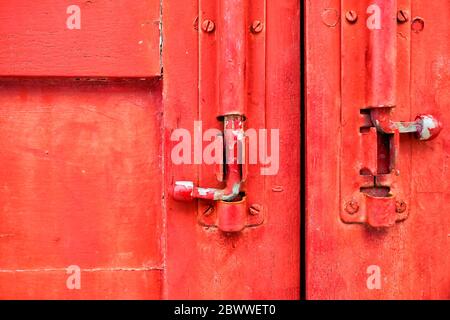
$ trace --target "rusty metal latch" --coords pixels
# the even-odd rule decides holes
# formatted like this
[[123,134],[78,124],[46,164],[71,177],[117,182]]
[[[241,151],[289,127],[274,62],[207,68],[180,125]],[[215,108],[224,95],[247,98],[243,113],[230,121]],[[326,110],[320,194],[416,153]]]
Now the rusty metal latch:
[[217,83],[218,103],[215,114],[218,120],[223,122],[223,146],[224,162],[218,165],[216,174],[219,181],[224,184],[224,188],[212,188],[195,186],[192,181],[175,181],[173,188],[173,199],[181,201],[190,201],[196,199],[212,202],[217,220],[212,224],[220,230],[226,232],[238,232],[249,226],[254,226],[261,222],[256,223],[248,216],[249,208],[247,208],[245,192],[243,190],[243,185],[247,175],[247,139],[244,132],[244,124],[246,120],[245,107],[248,96],[246,81],[247,45],[249,32],[258,33],[262,31],[262,22],[249,28],[247,23],[248,13],[248,0],[219,0],[217,22],[206,20],[202,23],[202,31],[207,34],[216,33],[217,45]]
[[[347,186],[343,187],[344,200],[341,214],[342,221],[348,223],[364,223],[374,227],[388,227],[407,218],[408,214],[405,201],[397,196],[403,193],[402,186],[398,178],[401,172],[398,161],[400,146],[400,134],[407,133],[414,133],[417,138],[422,141],[432,140],[437,137],[442,127],[440,123],[433,115],[425,114],[417,115],[414,121],[393,121],[394,113],[397,107],[397,1],[390,1],[374,0],[374,5],[380,8],[380,27],[372,30],[363,29],[367,26],[360,26],[360,34],[368,33],[366,55],[364,56],[366,65],[366,106],[359,110],[351,109],[358,113],[360,118],[359,133],[354,131],[352,135],[354,144],[362,158],[358,161],[352,161],[353,165],[345,166],[346,170],[359,170],[359,175],[352,172],[354,186],[359,184],[359,190],[352,191],[352,187]],[[345,25],[344,30],[355,30],[356,24]],[[347,130],[344,139],[349,139]]]

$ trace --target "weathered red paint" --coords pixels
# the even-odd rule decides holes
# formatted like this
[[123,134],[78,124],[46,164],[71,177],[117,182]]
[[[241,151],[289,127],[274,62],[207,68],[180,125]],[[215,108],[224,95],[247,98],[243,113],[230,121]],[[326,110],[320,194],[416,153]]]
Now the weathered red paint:
[[244,196],[242,200],[230,202],[220,201],[217,204],[217,226],[219,230],[226,232],[240,232],[246,227],[247,223],[247,219],[248,211],[246,203],[246,199]]
[[[377,18],[377,10],[379,10],[379,29],[372,30],[372,32],[368,32],[367,59],[366,63],[367,73],[367,104],[363,107],[375,108],[396,107],[397,77],[396,78],[397,69],[397,36],[396,32],[397,28],[397,0],[374,0],[370,2],[364,2],[364,6],[369,9],[360,12],[362,16],[359,23],[369,30],[366,25],[366,11],[373,13],[372,17]],[[378,28],[376,19],[372,27]]]
[[[222,1],[163,0],[161,15],[160,1],[147,0],[95,1],[17,1],[0,4],[0,130],[2,134],[0,180],[0,298],[49,299],[159,299],[282,298],[295,299],[299,297],[299,173],[300,161],[299,146],[299,37],[299,4],[298,0],[264,1]],[[208,216],[204,214],[210,202],[178,202],[168,195],[175,180],[191,178],[202,185],[220,188],[213,165],[174,165],[170,158],[170,134],[174,128],[192,128],[194,120],[202,120],[204,128],[223,128],[217,117],[220,109],[245,114],[248,128],[280,128],[280,172],[274,176],[261,176],[259,165],[249,166],[242,201],[222,203]],[[77,4],[81,9],[81,30],[66,29],[66,7]],[[81,289],[70,289],[67,285],[67,266],[76,265],[81,268]],[[236,181],[246,175],[233,163],[226,179]],[[245,42],[244,50],[221,52],[222,44],[236,47],[235,37]],[[227,14],[234,5],[245,10],[233,12],[241,23],[234,25]],[[198,27],[207,18],[216,25],[204,32]],[[238,87],[219,86],[235,78],[241,81]],[[255,34],[250,27],[255,19],[263,23]],[[223,233],[211,224],[225,231],[242,231],[235,234]],[[225,69],[240,71],[222,75]],[[218,36],[226,39],[219,47]],[[229,57],[237,63],[227,66]],[[160,38],[160,22],[164,32]]]
[[[0,197],[1,210],[0,219],[0,299],[51,299],[105,298],[112,299],[159,299],[162,288],[163,263],[161,239],[163,211],[159,200],[162,196],[161,161],[155,156],[161,153],[160,135],[162,122],[161,85],[158,80],[138,80],[101,82],[54,79],[4,79],[0,79],[0,153],[2,165],[0,169],[1,184]],[[69,290],[66,285],[66,267],[77,264],[81,269],[81,290]]]
[[[129,0],[99,1],[64,0],[42,0],[38,1],[17,0],[13,1],[0,1],[0,24],[1,28],[0,39],[0,55],[1,59],[0,76],[31,76],[42,77],[46,76],[81,77],[149,77],[161,74],[159,54],[160,50],[160,19],[159,0],[143,0],[133,1],[131,6]],[[80,9],[81,29],[68,29],[67,23],[72,11],[66,9],[75,5]]]
[[[280,128],[280,172],[274,176],[260,176],[260,165],[250,165],[245,186],[247,219],[258,220],[262,217],[247,214],[253,203],[261,206],[261,215],[267,216],[263,224],[255,227],[248,227],[238,233],[228,234],[217,230],[217,210],[210,211],[210,203],[204,201],[182,202],[176,201],[171,197],[165,197],[165,206],[167,210],[166,228],[167,232],[165,257],[166,267],[164,297],[179,299],[213,298],[299,299],[299,196],[286,196],[287,192],[299,195],[300,154],[295,145],[299,145],[299,83],[300,79],[299,68],[299,10],[300,2],[296,0],[275,1],[249,1],[243,30],[231,32],[245,32],[246,44],[245,75],[246,83],[245,108],[245,128]],[[217,120],[219,97],[218,86],[222,71],[218,40],[223,30],[220,1],[194,1],[188,0],[181,6],[171,0],[163,5],[164,59],[164,80],[165,126],[167,142],[174,128],[192,128],[193,120],[203,120],[203,128],[216,128],[223,131],[221,122]],[[170,160],[170,150],[165,149],[166,186],[172,186],[175,180],[196,180],[199,186],[222,187],[216,177],[215,165],[173,165]],[[258,33],[252,33],[249,28],[255,19],[264,22],[264,29]],[[200,27],[205,19],[215,22],[215,29],[211,32],[203,32]]]
[[247,42],[246,40],[249,36],[249,28],[247,20],[248,15],[247,8],[250,2],[245,0],[218,0],[219,10],[217,17],[219,20],[219,26],[217,30],[219,78],[219,102],[218,116],[231,115],[245,115],[246,95],[246,79],[245,75],[247,47]]
[[[306,134],[307,138],[306,167],[306,297],[312,299],[448,299],[450,286],[449,269],[449,217],[445,210],[449,192],[447,163],[449,134],[445,128],[449,118],[446,112],[450,98],[448,94],[450,48],[448,43],[435,40],[448,38],[450,31],[447,23],[449,8],[447,1],[401,1],[319,0],[306,2]],[[375,109],[378,105],[391,110],[374,117],[383,116],[388,125],[383,127],[393,131],[389,121],[410,121],[418,115],[430,115],[442,122],[444,129],[433,141],[420,141],[412,135],[398,134],[381,144],[376,138],[382,128],[376,129],[367,111],[360,109]],[[386,21],[384,29],[369,31],[365,25],[371,14],[366,11],[371,4],[378,4]],[[407,22],[397,22],[395,11],[403,9],[412,18]],[[345,18],[347,11],[353,11],[359,18],[351,22]],[[371,188],[379,193],[370,195],[360,192],[360,188]],[[381,194],[382,187],[389,187],[389,193],[395,196],[395,203],[389,194]],[[375,183],[370,173],[380,173]],[[336,12],[339,19],[334,20],[330,12]],[[422,21],[422,28],[417,28],[415,21]],[[379,275],[380,287],[373,279]],[[390,173],[391,169],[397,169],[399,175]]]

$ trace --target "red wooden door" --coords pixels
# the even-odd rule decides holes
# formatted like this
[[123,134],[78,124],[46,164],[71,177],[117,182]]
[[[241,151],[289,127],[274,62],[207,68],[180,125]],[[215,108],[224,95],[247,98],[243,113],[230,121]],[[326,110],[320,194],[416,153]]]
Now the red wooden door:
[[129,1],[37,1],[0,2],[0,130],[3,137],[0,142],[1,176],[0,251],[0,298],[66,299],[79,298],[160,298],[162,289],[163,257],[161,250],[162,205],[161,149],[162,113],[159,48],[159,1],[134,1],[131,7]]
[[[228,234],[218,230],[212,217],[206,225],[202,215],[211,204],[203,201],[176,202],[170,193],[176,180],[192,180],[206,186],[220,188],[222,184],[216,180],[214,166],[205,164],[175,164],[170,157],[174,146],[171,136],[176,128],[193,132],[194,121],[202,121],[203,129],[223,127],[215,112],[222,98],[216,97],[218,70],[215,63],[222,47],[221,1],[166,0],[161,7],[158,0],[120,1],[31,1],[0,2],[0,159],[0,298],[51,299],[94,299],[299,298],[299,113],[299,1],[293,0],[270,2],[245,0],[240,29],[234,30],[245,39],[245,50],[237,53],[245,58],[245,89],[246,127],[257,129],[277,129],[279,133],[279,167],[273,175],[260,175],[262,164],[249,165],[247,179],[242,188],[247,200],[243,208],[247,227],[240,232]],[[216,27],[204,33],[202,26],[204,19],[212,20]]]
[[[307,120],[306,187],[307,198],[306,235],[306,296],[311,299],[450,299],[449,255],[450,243],[450,224],[447,199],[449,195],[448,178],[449,139],[448,124],[450,47],[448,41],[439,41],[450,36],[450,27],[447,21],[450,9],[448,1],[399,0],[395,1],[319,1],[306,2],[306,48]],[[417,115],[430,115],[439,120],[444,128],[434,140],[421,141],[412,133],[400,133],[406,129],[397,121],[414,121]],[[420,131],[427,126],[420,118],[410,125],[410,131]],[[388,121],[389,127],[383,127],[383,121]]]

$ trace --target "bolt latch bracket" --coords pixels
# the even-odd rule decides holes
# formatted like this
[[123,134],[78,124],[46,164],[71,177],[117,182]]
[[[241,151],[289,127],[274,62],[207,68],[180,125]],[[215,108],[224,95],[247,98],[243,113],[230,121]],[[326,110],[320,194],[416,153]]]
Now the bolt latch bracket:
[[[408,203],[409,192],[408,173],[409,166],[400,164],[400,135],[409,133],[414,135],[419,141],[430,141],[438,136],[442,126],[436,117],[430,114],[418,114],[414,121],[393,121],[398,117],[408,116],[409,89],[407,80],[398,84],[398,75],[409,74],[409,65],[397,63],[397,61],[409,61],[409,45],[403,45],[411,30],[404,23],[408,18],[406,11],[397,9],[397,1],[372,0],[371,10],[379,13],[377,24],[366,24],[357,19],[357,13],[367,9],[364,2],[342,0],[342,12],[346,12],[346,20],[343,24],[341,38],[343,43],[341,59],[342,79],[342,116],[341,191],[341,203],[340,218],[345,223],[359,223],[378,228],[393,226],[396,222],[406,220],[409,212]],[[397,38],[399,34],[406,35],[401,41]],[[409,143],[408,139],[401,143]]]

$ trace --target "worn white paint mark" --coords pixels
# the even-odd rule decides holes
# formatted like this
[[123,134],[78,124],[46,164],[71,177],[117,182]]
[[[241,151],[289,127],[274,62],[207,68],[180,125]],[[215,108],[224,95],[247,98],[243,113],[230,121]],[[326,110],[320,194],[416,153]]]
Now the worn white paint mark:
[[421,126],[422,128],[420,132],[420,140],[428,140],[432,135],[431,130],[435,129],[437,126],[437,124],[435,120],[431,117],[427,116],[423,116],[421,120]]
[[197,190],[199,195],[204,196],[205,196],[209,193],[217,191],[215,190],[217,189],[209,188],[198,188]]
[[175,185],[180,186],[182,186],[188,188],[193,188],[194,186],[193,182],[191,181],[177,181],[176,180]]

